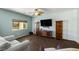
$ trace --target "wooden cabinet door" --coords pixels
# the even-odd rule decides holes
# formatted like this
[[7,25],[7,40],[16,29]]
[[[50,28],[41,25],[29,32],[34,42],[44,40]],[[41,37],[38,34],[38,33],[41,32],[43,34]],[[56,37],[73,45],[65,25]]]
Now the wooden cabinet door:
[[56,21],[56,39],[62,39],[63,35],[62,37],[63,29],[63,21]]
[[47,36],[47,32],[46,31],[42,31],[42,36]]

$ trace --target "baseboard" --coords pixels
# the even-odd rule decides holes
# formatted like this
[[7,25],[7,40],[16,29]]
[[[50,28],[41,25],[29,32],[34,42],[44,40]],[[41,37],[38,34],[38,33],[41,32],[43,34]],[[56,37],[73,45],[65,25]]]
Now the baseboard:
[[[77,43],[79,43],[79,41],[74,40],[64,39],[64,38],[60,40],[66,40],[73,41]],[[51,38],[56,39],[56,37],[53,37]]]
[[30,35],[24,35],[16,37],[16,39],[17,39],[28,36]]

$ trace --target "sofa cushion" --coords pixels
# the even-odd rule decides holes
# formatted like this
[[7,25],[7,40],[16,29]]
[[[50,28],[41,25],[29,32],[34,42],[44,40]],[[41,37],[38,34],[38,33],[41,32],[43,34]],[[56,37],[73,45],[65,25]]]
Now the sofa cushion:
[[9,42],[11,45],[12,46],[16,44],[19,44],[20,42],[16,40],[12,40],[14,41],[9,41]]
[[11,44],[2,37],[0,37],[0,51],[8,49],[11,45]]
[[30,45],[29,46],[30,42],[29,40],[26,40],[17,44],[15,44],[9,48],[4,51],[25,51],[25,48],[27,50],[31,48],[29,47]]
[[5,43],[0,46],[0,51],[2,51],[7,49],[12,45],[9,43]]

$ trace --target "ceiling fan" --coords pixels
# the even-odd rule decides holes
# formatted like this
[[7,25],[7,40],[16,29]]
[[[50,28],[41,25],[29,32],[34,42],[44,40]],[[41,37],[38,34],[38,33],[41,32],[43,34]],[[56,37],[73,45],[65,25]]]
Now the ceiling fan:
[[44,10],[41,8],[36,8],[32,9],[32,12],[27,12],[33,16],[40,16],[44,14]]
[[40,16],[44,14],[44,10],[40,8],[36,8],[38,9],[35,9],[33,15],[36,16]]

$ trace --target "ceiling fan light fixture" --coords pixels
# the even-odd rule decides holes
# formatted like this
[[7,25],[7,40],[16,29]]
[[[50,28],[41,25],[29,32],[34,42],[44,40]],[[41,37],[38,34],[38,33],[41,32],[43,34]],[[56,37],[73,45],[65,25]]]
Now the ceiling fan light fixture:
[[37,16],[38,16],[38,12],[35,12],[34,15]]

